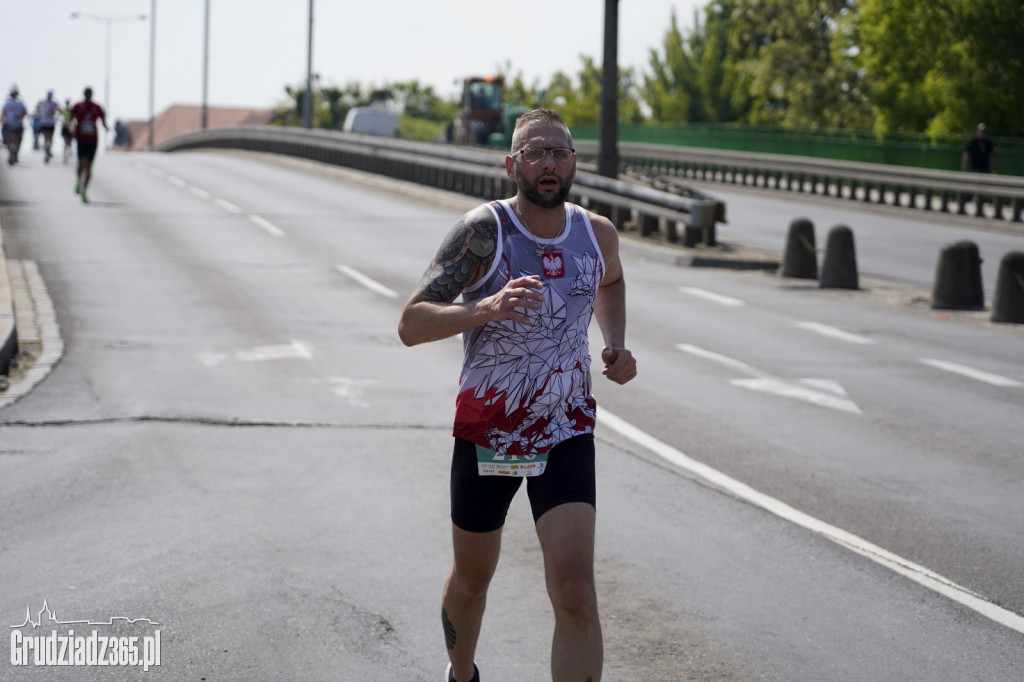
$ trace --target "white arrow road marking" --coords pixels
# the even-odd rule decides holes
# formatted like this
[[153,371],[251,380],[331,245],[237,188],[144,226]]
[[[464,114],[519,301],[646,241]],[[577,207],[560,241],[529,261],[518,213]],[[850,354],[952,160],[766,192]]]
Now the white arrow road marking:
[[979,370],[966,366],[946,361],[933,359],[919,358],[919,361],[927,365],[950,372],[958,374],[996,386],[1005,387],[1014,387],[1021,386],[1022,383],[1013,379]]
[[873,344],[877,342],[874,339],[850,333],[834,327],[810,321],[793,322],[797,327],[834,339],[856,344]]
[[380,383],[379,381],[367,379],[355,379],[344,377],[335,377],[329,379],[332,392],[336,395],[346,400],[350,406],[357,407],[370,407],[370,403],[363,400],[363,394],[366,387]]
[[908,560],[847,531],[819,520],[755,489],[701,462],[697,461],[602,408],[598,415],[599,422],[693,476],[729,493],[737,499],[747,502],[798,526],[804,528],[910,579],[925,587],[973,610],[985,617],[1017,632],[1024,633],[1024,617],[990,602],[983,597],[921,565]]
[[796,382],[787,381],[742,362],[689,344],[677,344],[676,348],[684,352],[710,360],[753,376],[753,379],[734,379],[729,383],[747,389],[779,396],[801,400],[820,406],[860,415],[861,411],[837,382],[825,379],[801,379]]
[[336,270],[352,279],[369,290],[388,298],[397,298],[399,294],[362,273],[346,265],[337,265]]
[[232,354],[206,352],[194,354],[198,361],[207,366],[215,366],[229,360],[244,362],[266,361],[290,359],[308,359],[312,357],[312,347],[300,341],[293,341],[289,344],[272,346],[258,346],[250,349],[237,351]]
[[700,288],[692,287],[679,287],[681,292],[726,306],[737,307],[745,305],[744,301],[724,295],[714,293]]

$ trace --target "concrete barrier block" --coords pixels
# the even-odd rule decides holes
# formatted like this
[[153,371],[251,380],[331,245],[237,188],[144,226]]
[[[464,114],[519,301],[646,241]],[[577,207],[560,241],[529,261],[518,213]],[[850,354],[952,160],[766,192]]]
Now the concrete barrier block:
[[780,275],[784,277],[812,279],[818,279],[818,271],[814,225],[811,221],[805,218],[797,218],[790,223]]
[[933,287],[931,305],[932,309],[975,310],[984,310],[984,297],[981,272],[982,261],[977,245],[970,241],[965,240],[947,244],[941,249]]
[[993,299],[991,321],[995,322],[1024,324],[1024,252],[1018,251],[1012,251],[1003,256],[998,273],[996,287]]
[[828,233],[819,283],[820,288],[839,288],[855,290],[859,288],[859,281],[853,232],[847,225],[835,225]]

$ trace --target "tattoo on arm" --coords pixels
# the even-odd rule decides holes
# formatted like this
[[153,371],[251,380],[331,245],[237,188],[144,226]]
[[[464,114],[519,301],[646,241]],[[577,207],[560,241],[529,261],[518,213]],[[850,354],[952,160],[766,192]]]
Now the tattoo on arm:
[[442,621],[446,642],[446,646],[449,651],[454,649],[456,645],[456,631],[448,616],[446,610],[442,607]]
[[494,217],[485,206],[463,217],[449,232],[430,265],[425,272],[417,290],[421,295],[435,300],[450,301],[456,298],[476,277],[489,269],[496,251],[497,223]]

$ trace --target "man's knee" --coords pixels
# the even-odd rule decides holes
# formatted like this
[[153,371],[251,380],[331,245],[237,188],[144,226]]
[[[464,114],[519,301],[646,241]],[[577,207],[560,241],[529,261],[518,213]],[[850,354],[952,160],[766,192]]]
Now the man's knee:
[[589,575],[574,575],[550,582],[548,590],[551,603],[557,614],[584,621],[589,620],[596,616],[597,610],[597,599],[594,581]]
[[485,598],[494,572],[457,570],[452,571],[448,584],[449,592],[453,593],[463,600],[475,600]]

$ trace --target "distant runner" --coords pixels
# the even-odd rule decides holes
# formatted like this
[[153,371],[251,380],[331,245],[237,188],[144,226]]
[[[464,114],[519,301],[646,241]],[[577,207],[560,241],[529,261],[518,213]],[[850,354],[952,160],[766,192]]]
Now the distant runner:
[[97,124],[102,123],[104,130],[109,131],[103,108],[92,100],[93,91],[90,87],[86,87],[83,92],[84,100],[75,104],[71,112],[71,123],[74,136],[77,142],[78,158],[77,179],[75,192],[80,195],[83,203],[88,203],[87,188],[91,178],[92,167],[99,141]]
[[53,100],[53,95],[54,91],[52,89],[47,91],[46,98],[38,102],[35,113],[38,123],[38,130],[43,136],[43,147],[45,154],[45,163],[49,163],[52,157],[51,149],[57,118],[60,108],[59,103]]
[[27,114],[26,106],[19,98],[19,93],[17,85],[11,85],[9,98],[5,101],[0,116],[0,124],[2,124],[2,133],[3,141],[9,152],[8,164],[13,165],[17,163],[24,130],[24,119]]

